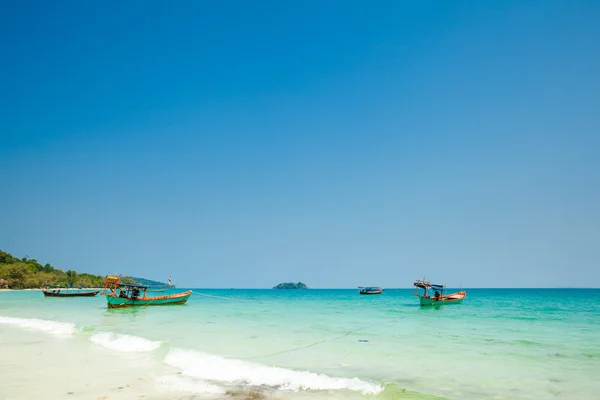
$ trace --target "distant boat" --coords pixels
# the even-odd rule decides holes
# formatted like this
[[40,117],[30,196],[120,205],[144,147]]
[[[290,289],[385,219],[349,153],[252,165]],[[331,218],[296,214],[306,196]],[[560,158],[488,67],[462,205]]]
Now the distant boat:
[[379,287],[358,287],[360,295],[371,295],[380,294],[385,290]]
[[184,304],[192,294],[191,290],[179,293],[161,296],[147,297],[148,286],[136,284],[128,284],[120,283],[120,276],[106,276],[105,287],[103,294],[106,296],[108,308],[118,308],[136,306],[150,306],[167,305]]
[[147,291],[148,292],[164,292],[168,289],[165,288],[161,289],[152,289],[148,288]]
[[[461,303],[466,296],[466,291],[461,291],[446,295],[444,294],[445,290],[445,285],[432,284],[428,281],[420,280],[414,281],[415,291],[415,295],[419,297],[421,306],[441,305],[448,304],[456,304]],[[419,289],[423,289],[423,294],[419,293]],[[433,297],[430,295],[431,291],[434,291]]]
[[82,290],[79,288],[72,288],[66,287],[68,288],[44,288],[42,291],[45,297],[92,297],[97,295],[101,290]]

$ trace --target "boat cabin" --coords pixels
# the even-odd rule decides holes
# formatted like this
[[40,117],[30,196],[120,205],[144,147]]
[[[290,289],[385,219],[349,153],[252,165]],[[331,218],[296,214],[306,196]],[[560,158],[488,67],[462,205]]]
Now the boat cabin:
[[120,284],[118,289],[119,289],[118,297],[123,298],[134,299],[141,298],[146,298],[146,292],[149,286],[145,286],[136,284]]
[[428,281],[418,280],[414,282],[415,290],[415,294],[418,294],[418,289],[423,289],[423,294],[418,297],[428,298],[441,299],[444,295],[445,285],[432,284]]

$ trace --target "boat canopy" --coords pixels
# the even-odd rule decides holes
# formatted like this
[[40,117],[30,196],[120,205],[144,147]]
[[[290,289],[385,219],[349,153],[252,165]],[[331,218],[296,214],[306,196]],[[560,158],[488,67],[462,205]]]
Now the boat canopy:
[[419,288],[428,289],[430,288],[436,290],[443,290],[445,287],[445,285],[431,284],[430,282],[421,280],[418,280],[414,282],[414,286]]
[[107,288],[110,284],[111,285],[122,287],[129,287],[131,288],[136,287],[140,289],[146,289],[149,287],[148,286],[140,284],[134,283],[133,284],[127,283],[122,283],[121,280],[121,275],[114,275],[110,276],[108,274],[105,278],[105,284]]
[[106,276],[105,281],[106,285],[113,284],[118,284],[120,280],[120,276]]
[[148,287],[148,286],[137,284],[120,283],[119,286],[124,287],[129,287],[134,288],[147,289]]

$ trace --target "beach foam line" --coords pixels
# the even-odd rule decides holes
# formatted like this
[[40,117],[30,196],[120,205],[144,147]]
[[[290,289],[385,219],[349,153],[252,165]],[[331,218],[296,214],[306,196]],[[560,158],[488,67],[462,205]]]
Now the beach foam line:
[[0,316],[0,324],[4,325],[15,326],[20,328],[31,329],[55,335],[56,336],[71,336],[76,333],[75,324],[66,322],[60,322],[35,318],[21,318]]
[[198,393],[223,394],[226,392],[224,388],[199,380],[193,379],[188,379],[177,376],[164,376],[156,379],[160,386],[168,390]]
[[209,381],[225,383],[244,383],[251,386],[268,386],[284,390],[297,391],[301,389],[306,390],[345,390],[358,391],[364,394],[379,394],[384,389],[379,385],[363,381],[357,378],[338,378],[306,371],[299,371],[277,367],[271,367],[245,361],[204,354],[196,351],[179,349],[171,349],[165,359],[165,363],[181,370],[182,375]]
[[150,352],[159,348],[162,342],[158,341],[153,341],[143,338],[135,336],[108,332],[100,332],[92,335],[89,339],[91,342],[99,345],[114,351],[125,352]]

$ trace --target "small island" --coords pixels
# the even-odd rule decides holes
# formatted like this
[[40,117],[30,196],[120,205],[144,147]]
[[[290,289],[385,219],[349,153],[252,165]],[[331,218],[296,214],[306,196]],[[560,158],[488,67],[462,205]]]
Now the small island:
[[275,289],[308,289],[308,288],[304,283],[300,282],[296,283],[290,282],[283,282],[272,288]]

